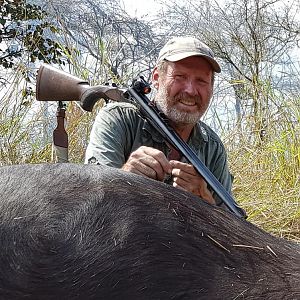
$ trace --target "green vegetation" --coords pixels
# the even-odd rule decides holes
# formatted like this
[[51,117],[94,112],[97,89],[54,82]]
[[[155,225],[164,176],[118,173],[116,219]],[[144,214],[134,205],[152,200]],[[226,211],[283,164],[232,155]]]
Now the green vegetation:
[[13,0],[1,0],[0,17],[0,41],[1,45],[0,50],[0,65],[6,68],[11,68],[25,55],[27,55],[27,60],[33,63],[37,60],[62,64],[65,62],[61,58],[64,52],[68,50],[66,47],[62,47],[58,42],[51,38],[51,35],[59,31],[54,25],[47,21],[45,22],[46,12],[36,5],[27,3],[27,1]]

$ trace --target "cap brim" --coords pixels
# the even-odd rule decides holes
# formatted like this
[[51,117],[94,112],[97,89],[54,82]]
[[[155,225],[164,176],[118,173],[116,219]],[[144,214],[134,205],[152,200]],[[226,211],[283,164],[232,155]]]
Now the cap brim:
[[216,60],[209,56],[204,54],[200,54],[199,52],[186,52],[182,53],[179,53],[164,57],[163,59],[165,59],[169,61],[174,62],[181,60],[188,57],[195,56],[200,56],[205,58],[212,66],[214,71],[218,73],[222,72],[221,71],[221,69],[219,65]]

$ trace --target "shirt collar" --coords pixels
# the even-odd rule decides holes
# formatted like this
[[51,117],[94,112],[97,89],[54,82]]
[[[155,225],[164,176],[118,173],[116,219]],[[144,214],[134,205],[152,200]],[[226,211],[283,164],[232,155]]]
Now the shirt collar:
[[[192,143],[193,144],[199,145],[202,141],[207,142],[208,142],[208,135],[207,131],[203,125],[204,124],[200,121],[194,126],[193,130],[189,139]],[[145,120],[143,127],[143,130],[147,132],[152,136],[152,139],[156,142],[161,143],[165,142],[161,134],[150,124],[148,120]]]
[[195,126],[190,136],[189,141],[193,141],[193,144],[198,144],[202,142],[202,141],[207,142],[208,142],[208,135],[207,131],[203,125],[203,124],[200,120]]
[[152,138],[155,142],[162,143],[164,142],[164,140],[161,134],[156,130],[154,126],[153,127],[149,121],[145,119],[144,121],[143,130],[144,131],[145,131],[149,134],[150,134]]

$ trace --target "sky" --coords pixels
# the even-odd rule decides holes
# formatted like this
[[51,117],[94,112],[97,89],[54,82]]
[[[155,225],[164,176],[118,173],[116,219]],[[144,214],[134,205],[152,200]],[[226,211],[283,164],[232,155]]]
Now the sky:
[[157,0],[121,0],[123,1],[125,10],[133,17],[135,17],[139,18],[145,15],[151,15],[152,11],[154,15],[155,14],[159,8],[159,4],[158,4]]

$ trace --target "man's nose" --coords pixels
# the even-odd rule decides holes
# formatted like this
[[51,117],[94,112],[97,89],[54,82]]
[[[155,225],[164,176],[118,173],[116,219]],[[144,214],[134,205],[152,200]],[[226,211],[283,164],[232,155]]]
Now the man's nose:
[[191,80],[187,80],[185,83],[185,87],[184,91],[191,96],[197,96],[198,94],[198,92],[196,84]]

